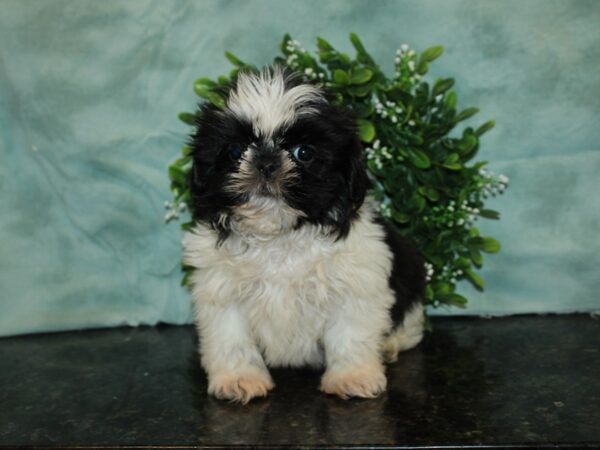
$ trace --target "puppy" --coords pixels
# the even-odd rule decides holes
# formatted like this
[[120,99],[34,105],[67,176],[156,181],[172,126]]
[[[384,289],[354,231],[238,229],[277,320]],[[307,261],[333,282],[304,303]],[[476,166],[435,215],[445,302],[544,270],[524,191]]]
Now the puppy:
[[190,281],[200,342],[201,362],[208,375],[208,392],[218,398],[245,403],[255,397],[266,395],[274,386],[268,367],[312,366],[325,369],[320,390],[341,397],[376,397],[387,388],[383,362],[396,360],[398,352],[417,345],[423,336],[423,309],[421,301],[425,280],[423,262],[416,250],[376,216],[372,202],[364,199],[369,184],[353,114],[331,103],[322,87],[303,83],[300,77],[276,66],[258,74],[242,73],[229,91],[225,109],[205,104],[198,113],[197,126],[191,142],[193,162],[190,178],[195,225],[184,237],[184,263],[194,268]]

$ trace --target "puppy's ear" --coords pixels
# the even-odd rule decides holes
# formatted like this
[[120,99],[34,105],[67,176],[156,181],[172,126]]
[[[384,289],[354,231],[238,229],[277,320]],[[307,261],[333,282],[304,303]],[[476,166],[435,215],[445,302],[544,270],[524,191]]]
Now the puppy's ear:
[[202,104],[196,114],[196,127],[188,142],[192,150],[192,166],[188,176],[188,181],[192,198],[192,210],[195,220],[211,220],[219,208],[222,194],[220,187],[223,176],[219,176],[216,167],[216,160],[221,144],[221,130],[225,126],[217,108],[210,104]]
[[352,220],[357,216],[358,209],[362,206],[369,184],[363,157],[363,149],[358,134],[357,124],[355,115],[347,109],[335,108],[336,125],[343,161],[340,166],[342,179],[338,188],[338,196],[331,210],[330,216],[339,231],[339,238],[343,238],[348,234]]
[[362,145],[357,135],[353,144],[355,148],[350,152],[351,158],[348,170],[348,177],[347,179],[349,196],[352,202],[352,208],[356,211],[363,203],[369,183],[364,163]]

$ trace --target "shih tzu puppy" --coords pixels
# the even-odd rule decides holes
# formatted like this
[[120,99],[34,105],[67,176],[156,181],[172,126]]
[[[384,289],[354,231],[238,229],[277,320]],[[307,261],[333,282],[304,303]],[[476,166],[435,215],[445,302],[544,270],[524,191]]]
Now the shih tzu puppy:
[[241,73],[229,91],[225,109],[205,104],[197,114],[197,127],[192,137],[193,166],[190,177],[195,225],[184,237],[184,262],[194,268],[190,281],[200,342],[201,362],[208,375],[208,392],[216,397],[244,403],[257,396],[265,396],[274,386],[268,367],[310,366],[324,368],[320,390],[343,397],[375,397],[387,388],[383,361],[394,361],[399,351],[416,346],[423,336],[423,309],[421,301],[425,280],[423,262],[415,249],[377,216],[370,200],[364,200],[368,184],[355,118],[350,111],[333,105],[323,88],[303,83],[301,77],[277,67],[254,73]]

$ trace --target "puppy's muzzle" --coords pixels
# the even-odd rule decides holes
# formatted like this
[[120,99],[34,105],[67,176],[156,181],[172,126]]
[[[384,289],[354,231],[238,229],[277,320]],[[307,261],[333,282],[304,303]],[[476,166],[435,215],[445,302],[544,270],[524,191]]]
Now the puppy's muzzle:
[[262,178],[262,179],[266,181],[270,181],[274,174],[281,166],[281,159],[277,153],[271,152],[263,152],[255,159],[254,164],[255,168]]

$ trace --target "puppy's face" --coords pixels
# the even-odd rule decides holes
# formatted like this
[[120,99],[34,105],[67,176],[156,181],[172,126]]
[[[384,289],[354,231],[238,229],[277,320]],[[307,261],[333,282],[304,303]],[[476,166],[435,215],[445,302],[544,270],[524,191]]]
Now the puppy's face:
[[195,218],[210,222],[225,237],[233,230],[244,229],[256,234],[274,234],[286,232],[305,223],[320,224],[342,237],[346,234],[358,207],[362,204],[367,186],[367,179],[362,160],[362,148],[357,136],[354,117],[347,111],[330,104],[321,89],[312,85],[301,84],[298,77],[277,68],[260,74],[240,74],[235,86],[230,90],[226,108],[221,110],[213,106],[204,106],[200,111],[197,130],[193,136],[193,166],[191,184]]

